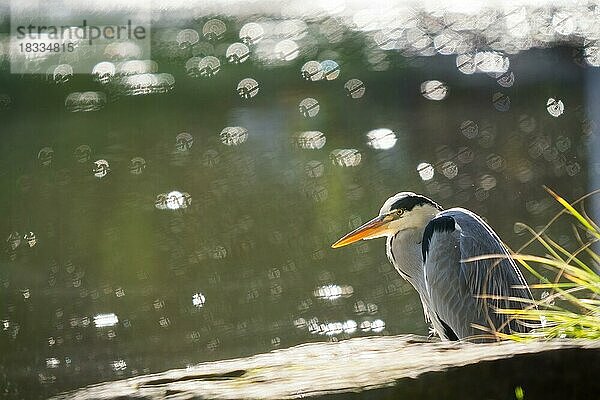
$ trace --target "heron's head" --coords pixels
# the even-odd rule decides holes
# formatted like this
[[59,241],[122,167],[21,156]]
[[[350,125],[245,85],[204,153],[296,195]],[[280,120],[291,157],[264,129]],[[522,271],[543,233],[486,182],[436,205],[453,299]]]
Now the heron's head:
[[381,209],[379,215],[343,237],[333,244],[332,248],[342,247],[360,240],[366,240],[375,238],[392,236],[400,231],[408,229],[422,229],[442,209],[438,204],[426,197],[412,192],[401,192],[386,200]]

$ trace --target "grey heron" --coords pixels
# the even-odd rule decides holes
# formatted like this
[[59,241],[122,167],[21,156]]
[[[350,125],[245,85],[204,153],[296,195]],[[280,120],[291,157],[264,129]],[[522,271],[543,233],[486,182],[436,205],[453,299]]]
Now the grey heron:
[[[442,209],[437,203],[426,197],[412,192],[401,192],[389,198],[382,206],[379,215],[346,235],[333,244],[333,248],[342,247],[357,241],[383,237],[387,238],[386,245],[387,256],[400,275],[414,287],[419,295],[423,306],[425,317],[442,340],[455,340],[478,337],[486,333],[528,332],[529,328],[525,323],[496,312],[498,308],[508,309],[523,308],[530,305],[517,299],[533,300],[532,295],[524,278],[508,250],[494,231],[483,219],[471,211],[461,208]],[[492,254],[503,255],[497,259],[467,260],[474,257]]]

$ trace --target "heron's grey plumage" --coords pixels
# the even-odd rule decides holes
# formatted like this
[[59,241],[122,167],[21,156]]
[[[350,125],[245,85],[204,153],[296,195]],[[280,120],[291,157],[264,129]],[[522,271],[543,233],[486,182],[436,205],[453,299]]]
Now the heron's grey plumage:
[[[390,261],[398,271],[419,293],[426,319],[442,339],[452,340],[473,337],[495,332],[523,332],[529,329],[524,323],[495,312],[499,309],[520,309],[530,305],[514,299],[533,300],[525,280],[506,247],[492,228],[477,215],[465,209],[455,208],[444,210],[436,203],[424,196],[409,192],[401,192],[389,198],[383,205],[377,217],[340,239],[333,247],[343,246],[356,240],[386,237],[386,251]],[[465,261],[474,257],[494,254],[501,256],[496,259],[482,259],[474,261]]]
[[[526,327],[518,320],[510,320],[508,316],[496,313],[497,309],[522,308],[528,304],[510,299],[533,299],[524,278],[507,250],[491,227],[475,214],[465,209],[453,208],[439,213],[426,226],[422,246],[424,258],[423,271],[425,278],[425,288],[430,301],[430,313],[435,313],[438,320],[442,321],[460,338],[470,337],[486,333],[473,325],[485,327],[492,332],[496,331],[505,333],[527,331]],[[469,258],[499,253],[502,258],[465,262]],[[435,326],[436,321],[432,318],[436,330],[444,330],[444,326]],[[453,221],[453,226],[449,226],[448,221]]]

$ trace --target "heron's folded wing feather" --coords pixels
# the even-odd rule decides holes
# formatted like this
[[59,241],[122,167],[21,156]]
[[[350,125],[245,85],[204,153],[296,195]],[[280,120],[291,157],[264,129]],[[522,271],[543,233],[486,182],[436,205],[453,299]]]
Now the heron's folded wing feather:
[[[523,331],[525,327],[515,321],[509,321],[506,316],[495,313],[496,308],[521,308],[527,304],[506,299],[509,297],[531,299],[531,294],[523,277],[507,250],[493,230],[480,218],[470,211],[458,208],[440,212],[426,227],[423,240],[424,270],[425,280],[431,301],[430,308],[461,337],[484,333],[471,328],[475,324],[505,331]],[[500,253],[503,257],[493,260],[481,260],[466,262],[470,257]]]

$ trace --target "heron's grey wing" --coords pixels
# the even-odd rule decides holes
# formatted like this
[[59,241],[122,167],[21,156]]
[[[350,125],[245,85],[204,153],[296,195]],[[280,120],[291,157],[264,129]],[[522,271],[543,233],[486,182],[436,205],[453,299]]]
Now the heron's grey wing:
[[423,270],[429,311],[432,324],[440,337],[453,340],[473,336],[475,332],[470,323],[482,323],[483,317],[471,292],[470,288],[460,271],[461,267],[460,231],[456,229],[454,218],[438,215],[426,226],[423,237],[422,246],[424,265]]
[[[505,333],[512,331],[520,332],[528,330],[521,322],[495,312],[499,308],[523,308],[528,304],[508,299],[509,297],[531,299],[532,296],[522,275],[508,251],[491,227],[475,214],[465,209],[453,208],[439,213],[425,228],[422,244],[422,251],[424,262],[424,277],[430,300],[430,312],[435,312],[443,328],[452,331],[445,336],[451,337],[452,333],[459,338],[486,333],[472,326],[476,324]],[[491,254],[501,254],[507,257],[494,260],[483,260],[464,262],[468,258]],[[481,297],[487,295],[493,298]]]

